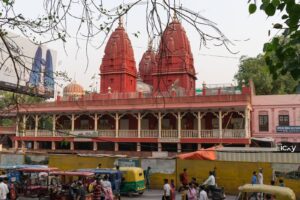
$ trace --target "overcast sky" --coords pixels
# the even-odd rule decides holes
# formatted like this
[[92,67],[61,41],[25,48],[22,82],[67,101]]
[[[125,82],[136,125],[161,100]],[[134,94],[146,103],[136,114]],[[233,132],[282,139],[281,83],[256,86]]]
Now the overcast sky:
[[[199,50],[199,37],[193,28],[189,25],[183,22],[183,25],[187,33],[191,45],[194,58],[194,64],[198,79],[196,85],[199,88],[204,80],[208,84],[233,83],[233,75],[237,72],[239,63],[239,58],[244,55],[253,57],[262,52],[263,43],[270,39],[268,36],[268,30],[272,28],[272,24],[279,19],[278,15],[268,19],[263,12],[259,11],[253,15],[248,15],[248,5],[246,0],[229,0],[225,1],[215,0],[181,0],[180,3],[185,7],[198,12],[203,16],[216,23],[218,27],[235,45],[230,47],[238,54],[230,54],[226,49],[227,48],[214,46],[212,43],[208,43],[208,48],[203,47]],[[86,59],[83,45],[76,57],[76,42],[74,38],[67,38],[66,48],[67,54],[64,51],[60,43],[54,43],[47,45],[52,49],[57,51],[57,63],[56,70],[66,71],[72,79],[73,78],[87,90],[91,89],[90,85],[97,86],[99,91],[99,78],[97,82],[90,79],[94,74],[98,75],[105,45],[99,49],[89,46],[88,50],[89,60],[89,65],[86,70]],[[145,25],[145,5],[137,5],[125,18],[125,26],[134,49],[134,54],[137,68],[140,60],[147,47],[148,40]],[[26,1],[17,1],[17,9],[23,10],[25,14],[32,17],[38,15],[39,9],[42,5],[41,0],[30,0]],[[111,8],[118,6],[122,2],[127,3],[131,1],[109,0],[104,1],[106,7]],[[132,34],[138,31],[142,32],[138,38]],[[271,37],[277,32],[271,30]],[[104,38],[93,38],[96,41]],[[59,87],[58,90],[63,90]]]

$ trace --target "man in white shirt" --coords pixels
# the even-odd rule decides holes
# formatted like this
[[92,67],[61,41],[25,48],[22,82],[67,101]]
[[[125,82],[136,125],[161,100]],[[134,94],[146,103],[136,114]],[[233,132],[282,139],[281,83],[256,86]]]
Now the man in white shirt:
[[163,188],[164,192],[163,196],[163,200],[170,200],[171,190],[171,188],[168,182],[168,179],[164,179],[164,184]]
[[208,200],[208,197],[206,191],[205,192],[204,187],[202,184],[200,187],[199,199],[197,200]]
[[209,172],[209,177],[207,179],[202,185],[206,185],[209,193],[209,195],[211,191],[212,192],[216,187],[216,185],[215,176],[214,176],[212,171]]
[[216,185],[215,178],[212,171],[210,171],[209,174],[209,176],[203,184],[204,185],[211,186],[215,186]]
[[259,169],[258,178],[258,184],[263,184],[263,169],[261,168]]
[[0,180],[0,200],[5,200],[7,199],[7,195],[9,192],[9,190],[7,184],[4,183],[2,177]]

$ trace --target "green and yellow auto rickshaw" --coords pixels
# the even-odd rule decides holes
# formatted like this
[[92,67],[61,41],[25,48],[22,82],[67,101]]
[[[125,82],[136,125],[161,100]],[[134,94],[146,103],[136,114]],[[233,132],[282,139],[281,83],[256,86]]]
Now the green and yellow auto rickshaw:
[[143,194],[143,193],[145,189],[145,181],[144,176],[143,169],[138,167],[120,167],[120,171],[122,172],[122,180],[121,187],[120,191],[122,195],[130,195],[136,193],[141,194],[139,195]]

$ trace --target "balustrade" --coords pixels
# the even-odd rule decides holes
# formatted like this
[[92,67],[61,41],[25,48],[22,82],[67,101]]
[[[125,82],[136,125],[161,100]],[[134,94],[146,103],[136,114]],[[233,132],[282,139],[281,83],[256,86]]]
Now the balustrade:
[[116,133],[115,129],[106,129],[104,130],[98,130],[98,136],[101,137],[115,137]]
[[181,130],[181,137],[184,138],[198,138],[198,130]]
[[244,138],[245,136],[245,129],[223,129],[223,138]]
[[138,136],[138,130],[124,130],[120,129],[119,132],[119,137],[124,138],[137,138]]
[[141,138],[158,138],[158,134],[159,130],[141,130]]
[[164,138],[178,138],[178,130],[161,130],[161,137]]

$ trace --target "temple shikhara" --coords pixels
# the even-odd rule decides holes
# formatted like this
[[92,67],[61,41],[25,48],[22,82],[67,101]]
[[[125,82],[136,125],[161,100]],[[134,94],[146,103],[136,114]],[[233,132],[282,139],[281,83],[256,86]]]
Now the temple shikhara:
[[[62,96],[58,95],[54,102],[46,102],[21,106],[15,116],[17,124],[12,138],[14,148],[26,147],[35,150],[45,150],[51,152],[91,152],[104,153],[117,151],[139,156],[149,155],[153,152],[188,152],[221,144],[228,146],[244,147],[250,145],[252,126],[257,126],[255,133],[261,137],[260,127],[269,126],[268,118],[258,116],[260,111],[264,117],[273,110],[259,107],[259,101],[253,94],[253,88],[245,86],[240,88],[230,85],[203,85],[200,92],[196,92],[196,73],[193,55],[191,51],[190,43],[183,26],[175,17],[163,32],[158,49],[154,50],[150,42],[141,60],[136,62],[130,39],[121,21],[108,40],[102,61],[99,60],[100,84],[100,92],[85,94],[84,88],[74,81],[64,88]],[[259,110],[255,112],[258,122],[252,123],[253,99]],[[294,116],[293,112],[298,113],[299,105],[296,110],[283,108],[283,115]]]

